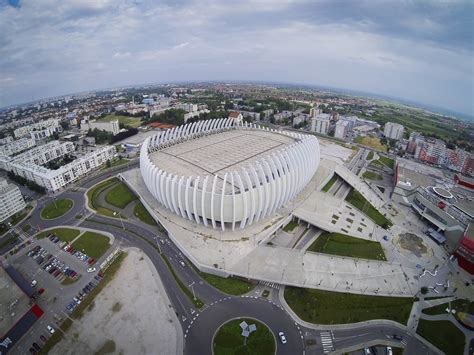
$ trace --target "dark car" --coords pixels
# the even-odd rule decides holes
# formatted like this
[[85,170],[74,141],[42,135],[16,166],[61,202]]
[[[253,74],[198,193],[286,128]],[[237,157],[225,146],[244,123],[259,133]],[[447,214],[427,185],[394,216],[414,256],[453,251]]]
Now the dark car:
[[38,351],[42,350],[41,349],[41,348],[36,342],[32,344],[33,348],[37,350]]
[[34,348],[30,348],[29,350],[32,355],[35,355],[37,353]]
[[47,338],[45,336],[41,335],[40,334],[40,339],[44,342],[48,341],[47,340]]
[[403,340],[403,337],[399,335],[395,334],[393,335],[393,339],[395,339],[401,341]]
[[44,294],[45,289],[44,288],[40,288],[38,291],[38,293],[40,296],[43,292]]

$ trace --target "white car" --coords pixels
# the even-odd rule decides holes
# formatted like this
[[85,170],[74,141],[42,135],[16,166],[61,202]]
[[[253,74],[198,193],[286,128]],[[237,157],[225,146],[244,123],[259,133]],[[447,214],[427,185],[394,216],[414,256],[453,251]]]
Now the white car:
[[386,349],[386,354],[388,355],[392,355],[393,353],[392,349],[389,345]]
[[281,342],[282,344],[286,344],[287,342],[287,340],[283,332],[279,332],[278,334]]
[[50,325],[47,326],[48,331],[52,334],[56,333],[55,332],[54,328]]
[[89,273],[95,272],[96,270],[96,268],[94,267],[92,268],[88,268],[87,271]]
[[35,280],[33,280],[30,285],[31,287],[35,287],[37,285],[37,281]]

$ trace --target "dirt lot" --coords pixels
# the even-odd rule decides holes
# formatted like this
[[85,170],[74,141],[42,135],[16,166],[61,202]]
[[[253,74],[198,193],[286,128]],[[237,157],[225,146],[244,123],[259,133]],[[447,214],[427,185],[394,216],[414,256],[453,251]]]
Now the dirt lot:
[[128,249],[128,254],[114,279],[98,296],[79,322],[75,322],[66,334],[66,338],[59,343],[52,349],[51,354],[77,354],[80,348],[80,353],[101,354],[176,354],[178,341],[182,336],[179,324],[169,303],[167,296],[150,260],[140,251],[136,249]]

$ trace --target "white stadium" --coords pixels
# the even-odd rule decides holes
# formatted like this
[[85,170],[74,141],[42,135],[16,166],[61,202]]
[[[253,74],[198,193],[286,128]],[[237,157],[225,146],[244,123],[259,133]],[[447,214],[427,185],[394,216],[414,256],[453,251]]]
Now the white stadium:
[[230,229],[243,228],[269,216],[296,196],[306,185],[316,172],[320,159],[319,143],[316,137],[297,133],[275,131],[252,124],[239,123],[230,118],[194,122],[161,132],[146,139],[141,149],[140,168],[143,179],[150,193],[165,207],[180,216],[193,222],[224,231]]

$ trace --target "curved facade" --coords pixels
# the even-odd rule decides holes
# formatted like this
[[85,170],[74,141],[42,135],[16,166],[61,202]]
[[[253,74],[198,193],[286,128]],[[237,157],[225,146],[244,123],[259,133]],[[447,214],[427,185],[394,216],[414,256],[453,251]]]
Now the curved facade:
[[318,140],[313,136],[287,132],[279,132],[251,124],[236,124],[233,119],[215,119],[187,124],[159,133],[146,139],[141,148],[140,164],[141,174],[150,193],[165,207],[180,216],[196,223],[221,230],[240,228],[250,225],[270,215],[298,194],[312,178],[319,164],[320,154]]

